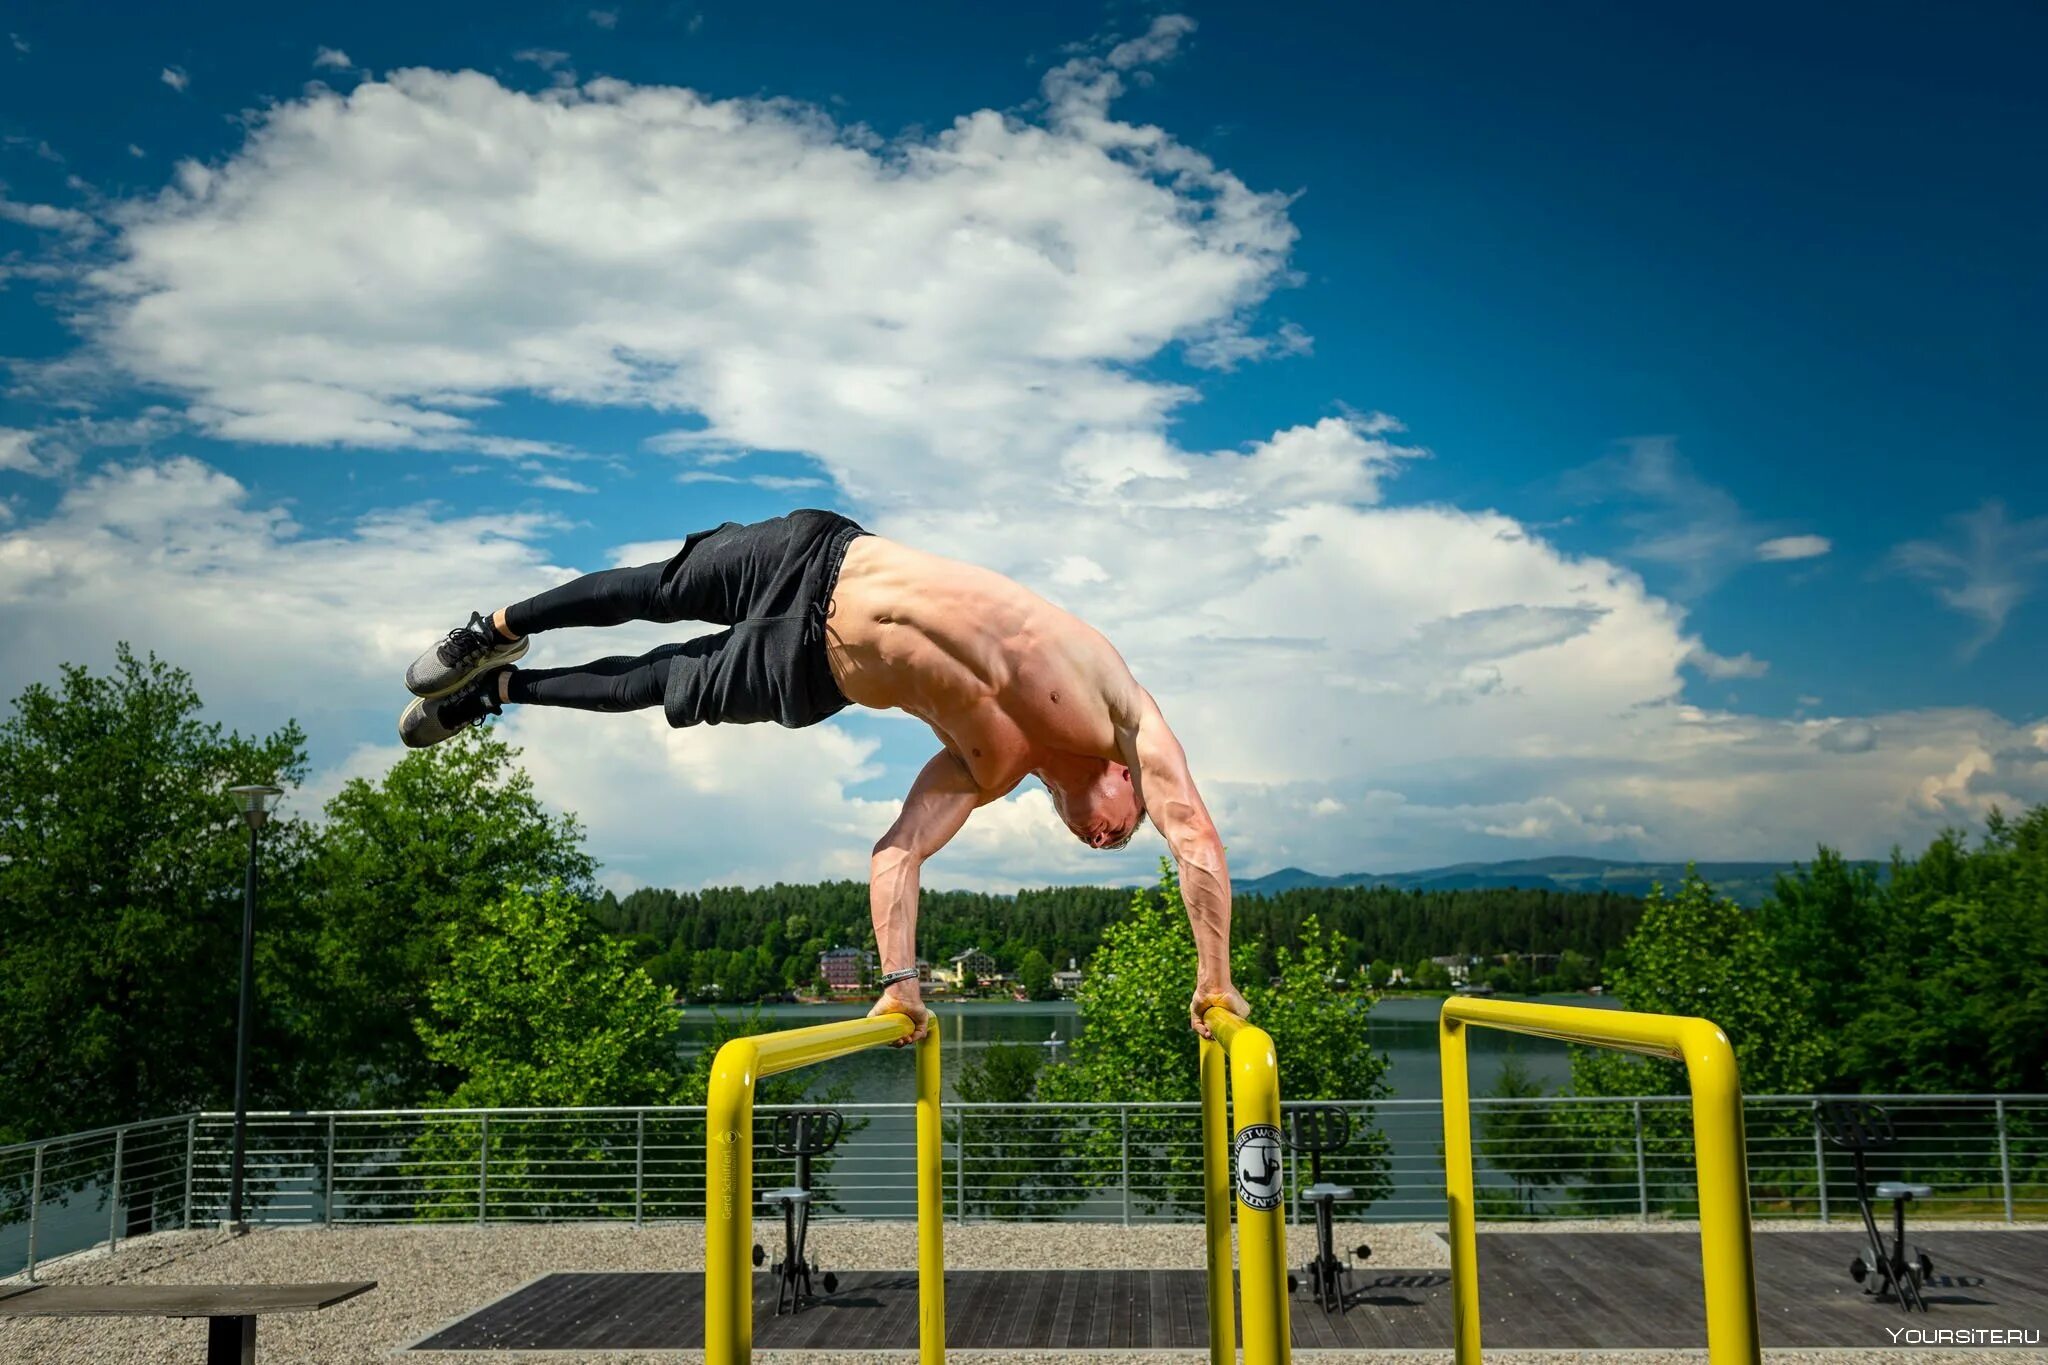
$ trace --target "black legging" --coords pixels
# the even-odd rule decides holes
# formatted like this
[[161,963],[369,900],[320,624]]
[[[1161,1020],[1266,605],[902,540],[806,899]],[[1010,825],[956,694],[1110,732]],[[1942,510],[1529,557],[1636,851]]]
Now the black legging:
[[[514,669],[506,693],[511,702],[610,712],[626,712],[661,705],[666,694],[671,660],[690,649],[688,644],[667,644],[639,657],[612,656],[579,666],[547,669]],[[610,626],[636,620],[675,621],[662,591],[666,561],[588,574],[505,609],[506,627],[518,635],[576,626]]]

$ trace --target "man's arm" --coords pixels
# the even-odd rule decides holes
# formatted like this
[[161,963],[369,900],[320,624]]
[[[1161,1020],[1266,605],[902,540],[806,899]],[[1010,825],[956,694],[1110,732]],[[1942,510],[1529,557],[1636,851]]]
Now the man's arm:
[[[898,818],[874,847],[871,862],[871,912],[883,973],[916,967],[916,932],[921,864],[954,837],[974,810],[987,799],[963,762],[947,749],[929,760],[911,787]],[[928,1016],[922,1005],[919,984],[914,978],[889,986],[869,1014],[905,1013],[917,1021],[917,1030],[906,1042],[918,1042],[925,1034]]]
[[1223,844],[1190,774],[1183,749],[1150,695],[1141,691],[1136,726],[1119,729],[1119,743],[1146,812],[1166,840],[1178,866],[1180,886],[1198,951],[1198,974],[1191,1006],[1191,1025],[1204,1038],[1212,1036],[1202,1018],[1203,1010],[1216,1005],[1244,1018],[1250,1009],[1232,983],[1230,960],[1230,887]]

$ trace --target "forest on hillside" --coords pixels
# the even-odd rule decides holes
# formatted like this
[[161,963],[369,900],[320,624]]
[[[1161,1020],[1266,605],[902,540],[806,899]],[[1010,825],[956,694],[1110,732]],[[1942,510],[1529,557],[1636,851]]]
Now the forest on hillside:
[[[1602,962],[1625,941],[1641,913],[1641,900],[1613,894],[1501,888],[1423,892],[1354,887],[1302,889],[1234,900],[1235,939],[1259,944],[1261,975],[1277,971],[1277,951],[1299,946],[1303,924],[1311,915],[1344,938],[1350,971],[1398,963],[1411,973],[1419,961],[1447,954],[1570,956],[1580,984],[1590,984]],[[817,975],[819,953],[837,946],[869,947],[873,939],[866,883],[842,881],[692,891],[641,888],[620,899],[606,892],[592,908],[600,924],[632,941],[641,964],[654,979],[687,998],[754,1000],[809,988]],[[1055,967],[1088,962],[1107,926],[1129,914],[1133,889],[1082,886],[1026,889],[1011,895],[926,889],[921,898],[918,937],[922,956],[937,964],[976,946],[993,955],[999,971],[1015,972],[1034,949]]]

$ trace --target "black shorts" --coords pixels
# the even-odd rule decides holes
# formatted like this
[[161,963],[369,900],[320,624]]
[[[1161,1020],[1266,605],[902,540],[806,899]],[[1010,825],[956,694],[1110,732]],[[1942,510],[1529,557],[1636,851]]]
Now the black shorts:
[[751,525],[732,523],[692,535],[662,570],[658,597],[673,619],[695,619],[728,626],[727,630],[674,646],[662,707],[671,726],[770,721],[795,729],[815,724],[851,705],[832,677],[826,646],[825,619],[848,544],[866,531],[850,519],[829,511],[807,509]]

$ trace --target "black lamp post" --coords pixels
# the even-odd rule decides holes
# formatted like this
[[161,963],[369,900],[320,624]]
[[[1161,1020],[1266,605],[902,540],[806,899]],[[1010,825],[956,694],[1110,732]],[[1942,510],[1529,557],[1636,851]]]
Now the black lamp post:
[[246,871],[237,1028],[233,1141],[230,1177],[228,1226],[238,1234],[246,1230],[242,1215],[245,1155],[246,1087],[253,990],[253,953],[259,833],[283,793],[279,787],[267,785],[247,785],[229,789],[249,830],[249,848]]

